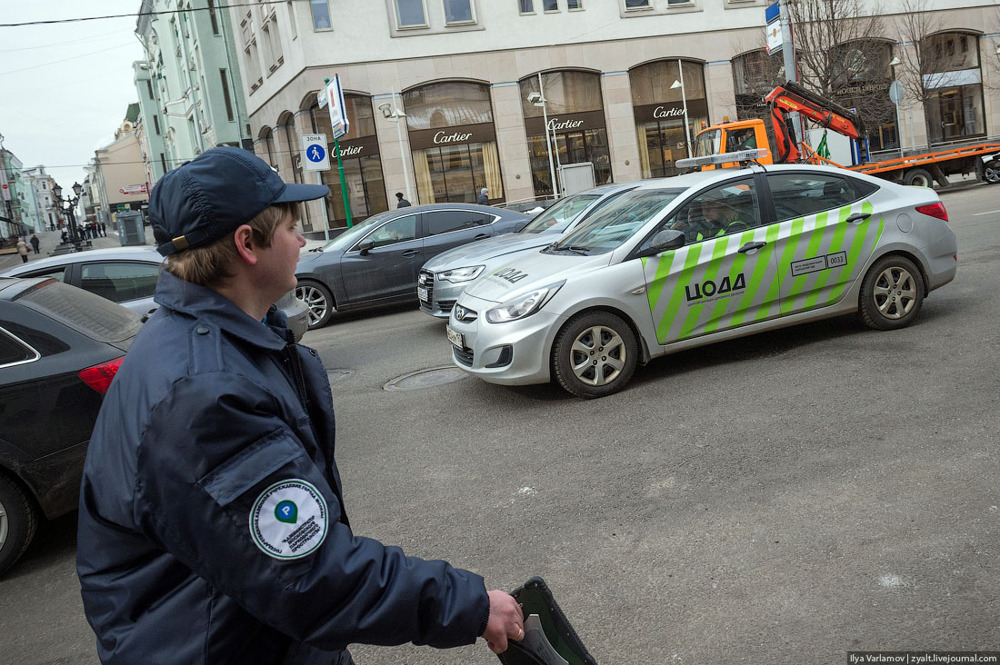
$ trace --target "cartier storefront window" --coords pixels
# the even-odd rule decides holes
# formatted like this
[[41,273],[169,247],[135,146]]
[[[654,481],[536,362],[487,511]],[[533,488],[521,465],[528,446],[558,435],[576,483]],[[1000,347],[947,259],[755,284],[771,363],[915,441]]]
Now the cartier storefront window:
[[[356,222],[388,209],[372,105],[371,96],[347,94],[345,100],[350,132],[339,140],[340,152],[351,211],[352,222]],[[337,156],[328,109],[314,105],[311,109],[313,132],[327,135],[331,166],[329,171],[321,171],[322,183],[330,188],[331,192],[325,199],[331,228],[346,226],[347,218],[336,160]]]
[[482,188],[488,189],[491,203],[503,200],[503,187],[488,85],[477,83],[448,81],[427,84],[402,93],[419,200],[421,203],[460,202],[475,203]]
[[[541,92],[537,74],[520,81],[521,101],[525,124],[535,196],[548,196],[553,194],[548,145],[544,118],[547,113],[549,136],[554,132],[557,149],[551,160],[561,165],[589,162],[593,165],[596,185],[613,181],[602,100],[600,74],[578,71],[555,71],[541,74]],[[546,101],[544,110],[528,97],[540,92]]]
[[[657,61],[636,67],[629,72],[634,114],[637,130],[642,178],[672,176],[681,172],[673,165],[676,161],[693,155],[693,137],[703,123],[708,124],[708,109],[705,92],[703,64],[673,59]],[[687,117],[687,131],[685,131],[685,108]]]

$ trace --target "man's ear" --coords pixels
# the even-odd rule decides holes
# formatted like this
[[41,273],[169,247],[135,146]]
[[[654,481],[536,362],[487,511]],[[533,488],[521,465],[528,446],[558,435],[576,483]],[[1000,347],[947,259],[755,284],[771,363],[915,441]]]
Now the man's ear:
[[258,259],[257,252],[260,248],[254,243],[253,232],[249,225],[245,224],[238,227],[234,234],[234,240],[235,246],[239,255],[244,262],[250,265],[255,265]]

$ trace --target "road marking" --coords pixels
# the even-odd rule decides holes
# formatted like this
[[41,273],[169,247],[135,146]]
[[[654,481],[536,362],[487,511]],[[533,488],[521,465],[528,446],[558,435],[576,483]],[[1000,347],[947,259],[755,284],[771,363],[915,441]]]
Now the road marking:
[[1000,213],[1000,210],[993,210],[995,211],[991,211],[979,213],[974,213],[974,216],[980,216],[985,215],[996,214]]

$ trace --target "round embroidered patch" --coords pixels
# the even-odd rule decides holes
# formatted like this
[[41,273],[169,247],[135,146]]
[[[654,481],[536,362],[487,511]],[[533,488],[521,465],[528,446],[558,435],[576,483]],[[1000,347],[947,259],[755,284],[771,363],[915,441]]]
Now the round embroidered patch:
[[273,558],[285,560],[302,558],[316,550],[325,539],[328,527],[328,517],[326,503],[319,491],[311,484],[299,479],[292,479],[273,484],[262,492],[253,505],[249,519],[249,528],[254,541],[260,550]]

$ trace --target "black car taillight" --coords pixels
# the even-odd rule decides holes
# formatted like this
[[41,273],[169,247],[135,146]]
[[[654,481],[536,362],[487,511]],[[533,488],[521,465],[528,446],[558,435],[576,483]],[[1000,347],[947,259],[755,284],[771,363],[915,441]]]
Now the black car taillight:
[[78,375],[87,385],[103,395],[107,392],[112,381],[122,362],[124,357],[119,358],[109,361],[81,370]]
[[940,202],[916,207],[916,211],[920,213],[940,219],[947,222],[949,221],[947,212],[943,203]]

